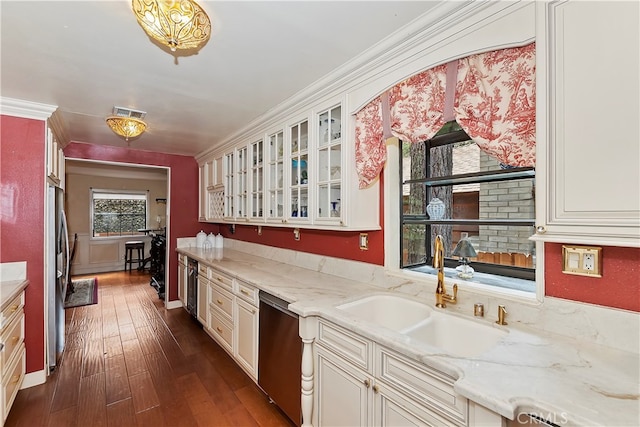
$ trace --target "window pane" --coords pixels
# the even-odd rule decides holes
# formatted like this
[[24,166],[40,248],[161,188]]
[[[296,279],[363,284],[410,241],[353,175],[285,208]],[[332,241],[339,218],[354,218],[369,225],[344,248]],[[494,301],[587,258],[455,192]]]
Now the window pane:
[[425,245],[426,226],[423,224],[404,224],[402,230],[402,259],[401,261],[402,267],[426,263],[427,257]]
[[146,229],[146,195],[132,194],[126,194],[104,193],[95,192],[93,195],[93,235],[96,237],[101,237],[127,235],[137,234],[139,229]]
[[472,244],[478,255],[476,259],[481,262],[492,264],[505,265],[510,265],[522,267],[533,268],[533,258],[535,254],[535,243],[528,238],[534,233],[534,226],[486,225],[480,225],[477,235],[469,234],[469,240]]

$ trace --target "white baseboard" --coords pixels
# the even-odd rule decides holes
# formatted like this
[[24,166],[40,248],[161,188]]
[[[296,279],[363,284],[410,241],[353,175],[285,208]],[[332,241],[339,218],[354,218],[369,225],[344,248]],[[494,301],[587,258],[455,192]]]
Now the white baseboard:
[[182,308],[183,306],[182,301],[178,300],[169,301],[165,303],[165,305],[167,309],[171,309]]
[[26,374],[20,389],[24,389],[39,385],[45,383],[47,378],[46,372],[43,368],[43,370],[31,372]]

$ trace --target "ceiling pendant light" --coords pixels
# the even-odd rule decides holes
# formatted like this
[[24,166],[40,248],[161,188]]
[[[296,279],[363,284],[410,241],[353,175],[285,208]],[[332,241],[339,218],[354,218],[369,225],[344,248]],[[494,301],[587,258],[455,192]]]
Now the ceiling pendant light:
[[147,129],[147,124],[142,119],[147,114],[142,111],[131,110],[126,108],[114,106],[113,111],[113,115],[106,118],[106,122],[113,132],[122,137],[128,142],[130,138],[134,138],[142,134]]
[[209,18],[202,8],[195,1],[189,0],[132,0],[133,11],[140,25],[151,38],[168,47],[174,52],[179,49],[190,49],[197,48],[208,40],[211,30],[211,24]]

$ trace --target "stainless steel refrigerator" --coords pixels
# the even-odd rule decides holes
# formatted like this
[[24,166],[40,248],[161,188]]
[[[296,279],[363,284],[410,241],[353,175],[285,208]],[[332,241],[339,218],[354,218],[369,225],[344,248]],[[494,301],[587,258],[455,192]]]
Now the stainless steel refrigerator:
[[61,188],[49,185],[48,189],[47,206],[47,228],[46,251],[47,261],[46,293],[47,299],[47,361],[50,372],[54,370],[64,349],[65,329],[65,320],[64,303],[69,276],[69,241],[66,217],[64,209],[64,192]]

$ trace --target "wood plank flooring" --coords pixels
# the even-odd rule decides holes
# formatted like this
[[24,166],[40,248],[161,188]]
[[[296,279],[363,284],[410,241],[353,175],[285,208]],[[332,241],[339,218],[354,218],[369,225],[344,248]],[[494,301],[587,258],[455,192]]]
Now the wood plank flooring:
[[87,276],[98,277],[99,304],[66,310],[66,348],[59,366],[45,384],[19,391],[6,423],[6,427],[62,426],[66,427],[103,426],[293,426],[290,422],[268,399],[256,385],[183,309],[166,310],[149,283],[149,274],[116,272]]

